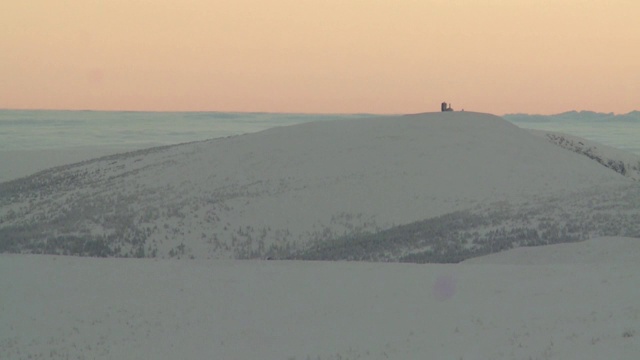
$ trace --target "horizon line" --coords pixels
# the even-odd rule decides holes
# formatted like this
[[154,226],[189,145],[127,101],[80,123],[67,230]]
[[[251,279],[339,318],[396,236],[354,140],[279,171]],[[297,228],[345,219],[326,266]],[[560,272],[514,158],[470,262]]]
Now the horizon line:
[[[137,110],[115,109],[111,110],[97,109],[64,109],[42,108],[0,108],[0,111],[38,111],[45,112],[49,111],[72,112],[87,112],[120,113],[226,113],[249,114],[272,114],[295,115],[364,115],[383,116],[406,115],[420,113],[424,113],[425,111],[416,112],[396,113],[352,112],[354,113],[344,112],[298,112],[276,111],[253,111],[231,110]],[[584,109],[580,110],[573,109],[561,112],[546,114],[540,113],[512,112],[501,114],[497,114],[486,112],[482,112],[499,116],[529,115],[530,116],[554,116],[572,113],[587,113],[618,116],[640,112],[640,110],[632,110],[626,113],[606,112],[602,112]],[[472,110],[454,110],[454,112],[477,112]],[[439,111],[426,111],[427,112],[441,112]]]

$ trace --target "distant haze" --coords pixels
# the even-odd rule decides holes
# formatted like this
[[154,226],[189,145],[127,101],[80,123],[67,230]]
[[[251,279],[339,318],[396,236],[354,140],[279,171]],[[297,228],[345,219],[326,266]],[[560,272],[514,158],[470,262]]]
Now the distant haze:
[[637,108],[640,95],[640,46],[640,27],[637,22],[640,6],[637,0],[593,0],[539,1],[475,0],[374,1],[226,0],[86,1],[10,0],[0,4],[0,108],[184,111],[201,110],[330,113],[405,113],[438,110],[440,101],[452,102],[453,108],[501,114],[519,112],[550,114],[574,109],[626,113]]

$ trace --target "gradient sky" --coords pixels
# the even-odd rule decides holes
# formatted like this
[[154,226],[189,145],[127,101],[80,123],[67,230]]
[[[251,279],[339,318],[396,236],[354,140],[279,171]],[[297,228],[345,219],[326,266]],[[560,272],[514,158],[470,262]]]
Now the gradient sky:
[[577,110],[623,113],[640,108],[640,0],[193,0],[5,0],[0,5],[0,108],[188,111],[193,110],[334,113],[406,113],[438,110],[441,101],[451,102],[454,108],[500,114],[518,112],[546,114]]

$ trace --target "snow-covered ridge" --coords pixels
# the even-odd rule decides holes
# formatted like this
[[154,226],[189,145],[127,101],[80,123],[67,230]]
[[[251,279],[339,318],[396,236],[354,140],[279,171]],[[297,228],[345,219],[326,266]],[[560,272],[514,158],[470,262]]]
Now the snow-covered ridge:
[[543,136],[551,142],[564,148],[586,156],[596,161],[606,167],[635,180],[640,180],[640,156],[592,141],[579,137],[555,132],[536,130],[530,130],[534,135]]
[[[48,170],[26,178],[0,184],[0,252],[59,253],[100,256],[231,258],[333,258],[326,249],[344,249],[338,258],[395,261],[451,261],[517,246],[579,240],[596,235],[639,236],[637,221],[638,184],[584,156],[562,149],[496,116],[467,112],[451,112],[317,122],[270,129],[257,133],[126,153]],[[356,243],[376,246],[352,247]],[[360,242],[348,241],[356,235]]]

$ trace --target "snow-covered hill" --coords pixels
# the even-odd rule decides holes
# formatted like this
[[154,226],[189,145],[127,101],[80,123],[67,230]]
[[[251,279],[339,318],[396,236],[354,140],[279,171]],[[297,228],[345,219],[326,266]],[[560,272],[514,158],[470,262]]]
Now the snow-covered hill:
[[640,354],[640,244],[638,239],[607,238],[578,243],[509,251],[467,263],[418,265],[369,263],[211,260],[106,259],[29,255],[0,255],[0,358],[4,360],[31,359],[242,359],[280,360],[459,359],[536,359],[559,360],[606,359],[633,360]]
[[317,122],[270,129],[258,133],[157,148],[116,155],[44,171],[30,177],[0,184],[0,252],[63,253],[100,256],[279,258],[338,258],[395,261],[454,261],[515,246],[579,240],[596,235],[640,236],[637,219],[640,190],[635,182],[582,155],[551,145],[547,141],[492,115],[467,112],[451,112]]

